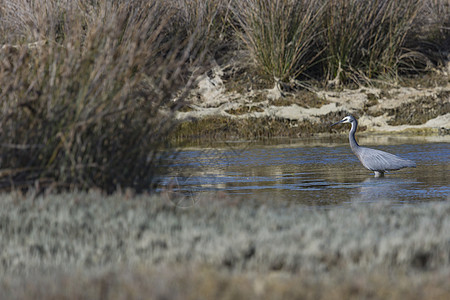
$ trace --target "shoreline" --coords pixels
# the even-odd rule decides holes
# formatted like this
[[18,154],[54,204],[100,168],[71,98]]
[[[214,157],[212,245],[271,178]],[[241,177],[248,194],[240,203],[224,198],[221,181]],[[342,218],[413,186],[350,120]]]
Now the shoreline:
[[346,132],[345,126],[330,129],[329,125],[349,114],[355,115],[359,123],[359,133],[427,135],[450,135],[450,77],[446,75],[439,75],[440,86],[421,87],[419,83],[411,87],[361,87],[354,89],[347,88],[334,90],[312,88],[308,89],[292,89],[287,92],[282,91],[282,87],[276,86],[271,89],[252,89],[251,87],[234,90],[234,83],[222,78],[231,78],[218,66],[211,74],[203,76],[183,105],[182,109],[175,114],[178,124],[169,139],[173,140],[206,139],[261,139],[275,137],[301,137],[325,134],[332,135],[338,133]]
[[[178,141],[171,144],[171,150],[177,151],[194,150],[206,150],[213,149],[217,150],[236,149],[251,147],[319,147],[342,146],[348,146],[348,133],[331,134],[323,133],[319,133],[310,136],[302,137],[273,137],[262,139],[199,139]],[[425,135],[397,133],[384,133],[364,132],[357,134],[356,139],[360,145],[373,147],[389,145],[414,144],[431,143],[450,143],[450,135],[440,135],[436,134],[430,135]]]

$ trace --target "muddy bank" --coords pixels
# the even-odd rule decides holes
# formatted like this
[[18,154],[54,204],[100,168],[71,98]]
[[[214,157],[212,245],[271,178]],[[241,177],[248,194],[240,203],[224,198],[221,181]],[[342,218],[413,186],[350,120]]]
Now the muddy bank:
[[173,139],[186,140],[195,138],[204,139],[258,139],[272,137],[300,137],[321,134],[333,134],[346,131],[346,128],[329,128],[330,124],[351,113],[359,119],[360,132],[373,133],[398,133],[436,135],[448,135],[450,131],[450,76],[445,72],[429,82],[423,83],[418,79],[403,86],[361,87],[354,89],[332,89],[308,87],[306,88],[292,87],[277,83],[274,88],[265,89],[243,81],[237,82],[242,87],[236,87],[236,79],[229,75],[223,69],[217,68],[201,79],[196,90],[192,93],[185,105],[177,114],[179,124],[172,136]]
[[[8,290],[14,282],[31,286],[31,290],[38,288],[33,279],[38,273],[43,286],[52,285],[55,274],[67,274],[57,279],[69,282],[69,286],[90,286],[96,290],[100,281],[113,290],[112,285],[118,283],[139,291],[142,287],[134,279],[154,285],[155,274],[164,274],[157,279],[164,295],[172,292],[170,281],[182,276],[181,290],[185,284],[202,284],[205,274],[213,273],[210,279],[213,291],[220,282],[232,283],[241,277],[255,285],[255,280],[266,280],[273,274],[281,274],[275,282],[288,286],[311,281],[310,292],[320,292],[320,286],[335,285],[342,281],[350,287],[354,285],[355,276],[361,279],[362,287],[376,277],[382,286],[395,282],[394,291],[404,289],[413,282],[420,286],[432,286],[449,294],[443,284],[448,281],[450,270],[450,202],[444,202],[410,206],[396,206],[383,202],[373,205],[352,205],[331,209],[314,208],[261,199],[255,200],[230,201],[223,195],[215,195],[197,199],[194,206],[188,209],[179,209],[164,196],[158,197],[117,195],[105,197],[95,193],[85,194],[68,194],[35,199],[2,194],[0,202],[1,270],[3,276],[1,289]],[[195,276],[185,279],[183,274],[195,271]],[[385,280],[386,273],[397,277],[392,281]],[[372,285],[360,289],[363,294]],[[8,291],[19,296],[22,291]],[[254,294],[257,290],[252,288],[248,291]],[[247,286],[238,287],[247,290]]]

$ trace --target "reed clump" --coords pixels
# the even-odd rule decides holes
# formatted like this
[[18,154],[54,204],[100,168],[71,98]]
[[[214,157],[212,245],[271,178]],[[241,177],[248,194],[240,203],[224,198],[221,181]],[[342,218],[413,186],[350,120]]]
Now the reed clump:
[[324,38],[327,78],[335,78],[344,82],[348,81],[359,82],[379,77],[396,78],[403,56],[408,54],[407,50],[403,48],[407,36],[420,10],[422,2],[417,0],[406,0],[396,1],[382,0],[368,1],[346,0],[334,0],[329,2],[324,14]]
[[0,130],[1,160],[0,188],[20,188],[31,184],[41,186],[53,185],[65,188],[87,188],[95,186],[111,192],[118,186],[143,190],[151,186],[165,137],[174,125],[173,113],[181,106],[185,95],[191,88],[202,62],[208,43],[207,36],[213,32],[214,14],[195,3],[189,10],[197,10],[198,15],[186,20],[180,5],[189,1],[55,1],[11,1],[5,0],[1,2],[0,79],[0,97],[1,101]]
[[259,72],[275,80],[288,81],[299,79],[317,78],[322,81],[335,80],[339,85],[348,83],[365,84],[378,80],[399,80],[399,75],[424,70],[432,65],[441,64],[447,59],[445,52],[448,52],[450,32],[448,24],[449,6],[446,1],[438,0],[421,1],[415,0],[403,0],[399,1],[385,0],[363,1],[352,0],[314,1],[270,0],[248,0],[237,2],[233,11],[238,23],[237,31],[241,41]]
[[303,0],[299,1],[281,0],[248,0],[235,2],[234,13],[239,25],[238,34],[253,60],[262,73],[270,76],[277,80],[285,81],[299,76],[314,64],[321,51],[317,51],[317,41],[319,37],[321,17],[323,13],[324,4],[319,1],[313,1]]

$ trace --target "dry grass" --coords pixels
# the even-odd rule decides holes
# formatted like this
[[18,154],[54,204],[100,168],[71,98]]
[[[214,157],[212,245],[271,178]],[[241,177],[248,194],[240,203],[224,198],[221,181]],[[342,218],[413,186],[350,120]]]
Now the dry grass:
[[291,78],[296,78],[312,65],[320,52],[317,52],[317,44],[315,40],[319,37],[320,30],[321,15],[324,5],[317,1],[263,0],[248,0],[246,1],[236,1],[234,13],[239,25],[238,34],[248,50],[251,57],[262,72],[277,80],[285,81]]
[[219,272],[208,267],[178,266],[171,265],[166,267],[146,268],[139,267],[87,272],[79,271],[72,273],[63,272],[45,276],[31,275],[21,279],[15,278],[4,279],[0,284],[0,289],[5,299],[109,299],[113,300],[124,299],[257,299],[325,299],[329,300],[348,299],[408,299],[415,300],[424,299],[443,300],[448,298],[450,294],[447,285],[450,276],[446,275],[425,274],[409,276],[405,274],[367,273],[352,272],[349,274],[337,273],[327,279],[323,278],[317,278],[306,273],[292,276],[281,273],[275,273],[263,275],[247,274],[236,274],[225,272]]
[[326,35],[325,40],[327,55],[327,70],[330,79],[335,78],[343,82],[352,81],[358,83],[381,77],[397,79],[398,69],[404,55],[408,55],[403,48],[406,37],[421,8],[421,1],[411,0],[392,1],[388,0],[365,1],[345,0],[334,0],[328,5],[324,19],[326,23],[325,27]]
[[307,207],[264,199],[229,200],[220,195],[209,195],[195,201],[196,205],[188,209],[177,208],[163,196],[159,197],[116,195],[105,197],[95,193],[79,193],[35,198],[31,196],[3,195],[0,200],[1,267],[0,294],[9,299],[47,298],[70,299],[90,298],[115,299],[161,298],[182,299],[214,298],[223,299],[260,298],[264,299],[300,297],[310,299],[374,298],[389,299],[409,298],[414,299],[445,299],[449,296],[448,282],[450,274],[449,221],[450,205],[446,202],[409,206],[393,206],[388,203],[365,205],[358,204],[332,209]]
[[414,57],[418,58],[412,66],[418,67],[419,70],[413,70],[421,74],[420,70],[437,66],[444,66],[449,61],[450,37],[450,5],[448,1],[438,0],[424,0],[420,13],[413,25],[413,29],[405,43],[405,47],[412,50],[416,53],[422,54]]
[[[215,35],[214,14],[196,2],[184,10],[177,7],[186,1],[55,1],[14,1],[2,0],[0,30],[5,33],[0,41],[0,93],[1,103],[0,132],[1,158],[0,189],[21,188],[31,185],[46,186],[52,185],[58,188],[86,188],[94,186],[111,192],[118,186],[144,190],[150,188],[164,141],[174,124],[173,112],[182,106],[184,95],[192,88],[195,78],[203,66],[210,35]],[[186,19],[186,14],[192,10],[198,14]],[[176,95],[179,101],[172,102]]]
[[288,81],[292,79],[313,77],[327,80],[334,79],[339,84],[365,84],[379,81],[398,81],[400,73],[409,74],[426,70],[435,65],[443,65],[447,59],[450,31],[448,22],[449,6],[446,0],[430,0],[426,1],[410,0],[393,1],[389,0],[364,1],[344,0],[324,1],[320,0],[306,1],[274,0],[250,0],[238,2],[233,9],[237,21],[236,31],[254,64],[259,71],[274,80]]

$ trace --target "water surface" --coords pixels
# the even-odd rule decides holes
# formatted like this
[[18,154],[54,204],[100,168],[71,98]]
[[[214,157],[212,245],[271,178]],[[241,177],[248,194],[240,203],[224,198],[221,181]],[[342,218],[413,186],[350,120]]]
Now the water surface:
[[374,178],[373,173],[363,167],[351,151],[346,139],[330,140],[274,140],[269,143],[238,142],[220,143],[193,148],[181,149],[167,164],[167,175],[162,178],[160,190],[178,195],[184,195],[184,205],[194,202],[196,197],[206,192],[214,192],[225,193],[227,197],[238,197],[243,200],[247,196],[255,198],[276,199],[282,201],[291,201],[311,205],[324,205],[360,202],[373,202],[385,200],[395,203],[420,203],[430,201],[450,200],[449,170],[450,142],[430,142],[420,139],[398,139],[382,136],[363,138],[359,144],[392,153],[417,162],[417,168],[409,168],[388,173],[384,178]]

